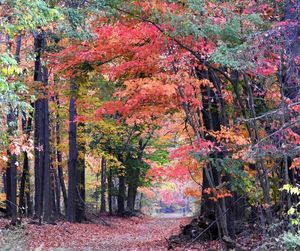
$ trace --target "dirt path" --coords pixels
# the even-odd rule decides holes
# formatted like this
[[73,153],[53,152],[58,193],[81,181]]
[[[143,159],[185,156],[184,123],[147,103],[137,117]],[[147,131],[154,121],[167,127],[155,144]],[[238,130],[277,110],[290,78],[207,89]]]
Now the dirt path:
[[163,250],[167,250],[166,242],[165,238],[177,233],[180,231],[180,226],[189,222],[190,218],[168,218],[135,217],[127,219],[115,218],[107,218],[111,225],[110,227],[106,227],[99,224],[71,224],[63,222],[56,225],[45,225],[41,226],[33,225],[26,225],[26,230],[28,238],[27,244],[31,250],[40,247],[44,250],[99,250],[103,251],[132,250],[142,251],[151,250],[156,251]]

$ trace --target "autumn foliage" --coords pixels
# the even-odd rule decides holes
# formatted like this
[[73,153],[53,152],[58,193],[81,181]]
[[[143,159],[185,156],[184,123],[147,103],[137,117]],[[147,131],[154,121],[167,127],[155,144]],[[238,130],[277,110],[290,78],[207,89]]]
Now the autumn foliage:
[[[19,215],[35,216],[39,224],[43,222],[52,223],[63,216],[70,222],[83,222],[90,215],[115,215],[124,216],[145,208],[149,211],[158,213],[157,205],[174,210],[191,211],[189,203],[193,202],[197,210],[193,209],[193,213],[200,212],[197,233],[206,232],[212,238],[236,238],[240,230],[255,222],[264,227],[280,220],[288,222],[288,218],[297,218],[299,214],[293,208],[299,203],[297,194],[291,194],[282,187],[298,187],[300,162],[299,151],[300,138],[299,133],[299,82],[300,48],[298,43],[300,2],[296,0],[172,1],[153,0],[147,1],[53,1],[31,0],[27,3],[17,0],[14,5],[5,0],[0,12],[4,16],[1,34],[0,79],[1,132],[0,137],[0,170],[5,177],[3,183],[6,200],[2,202],[15,225]],[[69,225],[65,228],[76,230],[76,226]]]

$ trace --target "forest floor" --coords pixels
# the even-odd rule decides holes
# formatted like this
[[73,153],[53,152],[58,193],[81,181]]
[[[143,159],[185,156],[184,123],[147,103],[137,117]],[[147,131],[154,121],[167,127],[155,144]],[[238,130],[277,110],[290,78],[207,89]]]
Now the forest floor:
[[[20,245],[20,250],[93,250],[109,251],[126,250],[138,251],[149,250],[157,251],[162,250],[167,250],[167,242],[165,238],[169,237],[180,232],[180,226],[190,223],[190,218],[183,218],[153,217],[144,216],[140,217],[123,218],[115,217],[104,217],[105,221],[111,226],[105,226],[98,222],[79,224],[73,224],[65,222],[57,222],[56,225],[44,224],[40,226],[35,224],[31,224],[23,220],[23,226],[15,235],[19,235],[17,244],[10,244],[15,247]],[[9,220],[1,219],[0,224],[2,230]],[[3,240],[3,235],[1,243],[9,242],[9,239]],[[15,238],[10,237],[12,241]]]
[[[167,240],[170,236],[179,234],[182,226],[189,224],[192,218],[187,217],[179,217],[179,215],[172,215],[168,214],[157,217],[143,216],[126,218],[114,217],[102,217],[110,226],[104,226],[102,221],[95,217],[91,223],[72,224],[64,221],[55,222],[57,224],[41,224],[43,225],[32,224],[32,219],[22,219],[22,225],[12,229],[6,230],[6,226],[8,226],[10,221],[0,217],[0,251],[25,251],[29,250],[40,251],[44,250],[59,251],[99,251],[161,251],[168,250],[168,242]],[[218,251],[223,250],[222,244],[219,240],[211,241],[197,241],[191,245],[191,240],[182,240],[182,242],[172,250],[177,251],[208,251]],[[249,229],[241,235],[236,240],[242,248],[237,250],[254,250],[262,241],[262,235]],[[270,249],[273,250],[284,250],[282,249]]]

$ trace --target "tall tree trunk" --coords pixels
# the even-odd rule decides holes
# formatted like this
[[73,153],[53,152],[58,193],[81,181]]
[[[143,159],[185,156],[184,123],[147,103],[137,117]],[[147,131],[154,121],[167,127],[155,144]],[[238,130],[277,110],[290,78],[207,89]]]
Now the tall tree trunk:
[[56,213],[59,218],[61,215],[61,188],[59,180],[59,175],[58,170],[55,170],[54,176],[55,182],[55,195],[56,209]]
[[69,150],[68,173],[68,190],[67,213],[67,217],[68,221],[73,222],[80,222],[85,219],[85,142],[79,142],[77,135],[79,129],[84,134],[84,123],[79,123],[77,127],[76,119],[77,113],[76,103],[77,97],[76,99],[78,89],[75,78],[71,78],[70,85],[70,91],[71,93],[69,109]]
[[[23,167],[20,185],[19,198],[19,210],[21,214],[25,214],[25,212],[27,216],[31,215],[31,211],[30,190],[30,183],[29,164],[29,160],[27,151],[23,151]],[[28,117],[28,121],[26,118],[26,114],[27,113],[23,112],[22,116],[22,127],[23,133],[25,133],[27,137],[27,141],[29,139],[30,135],[31,127],[31,123],[32,121],[30,115]],[[16,49],[15,58],[18,64],[20,63],[20,54],[22,43],[22,36],[21,34],[17,36],[16,43]]]
[[[299,15],[300,1],[298,0],[288,0],[285,5],[284,18],[287,22],[286,29],[284,32],[285,49],[284,47],[285,55],[285,59],[281,58],[281,60],[286,60],[286,62],[282,62],[279,69],[279,81],[281,85],[281,93],[282,103],[281,107],[282,109],[281,118],[282,128],[286,122],[290,120],[289,113],[285,99],[289,99],[293,102],[299,102],[300,87],[299,85],[300,73],[298,59],[300,55],[300,46],[299,42],[300,30],[300,19]],[[296,182],[299,183],[299,175],[295,176],[293,170],[289,170],[290,164],[289,158],[287,153],[283,153],[283,173],[282,177],[285,184],[294,183],[293,179],[296,178]],[[285,205],[288,210],[291,207],[292,203],[292,196],[283,189],[282,194],[283,201],[282,206]],[[285,131],[283,131],[282,135],[284,139],[280,141],[281,146],[285,144],[286,138]],[[300,136],[300,129],[296,126],[291,129]],[[285,66],[286,68],[286,73],[283,72]]]
[[[52,198],[52,202],[53,212],[55,214],[56,218],[60,217],[61,213],[60,200],[60,186],[58,176],[58,171],[56,167],[56,149],[54,146],[56,141],[56,127],[55,118],[51,116],[51,123],[50,121],[51,127],[50,133],[51,139],[51,144],[53,147],[51,147],[50,162],[50,168],[51,166],[50,173],[50,186]],[[53,101],[53,96],[52,99]]]
[[46,33],[39,27],[37,32],[34,33],[34,43],[36,56],[35,61],[34,81],[42,84],[42,92],[39,87],[38,90],[40,95],[34,104],[35,110],[34,119],[35,123],[34,134],[35,162],[35,215],[39,218],[40,224],[43,216],[45,221],[49,221],[51,216],[52,211],[50,179],[50,161],[49,152],[50,148],[49,129],[49,109],[47,88],[48,82],[48,72],[46,67],[42,65],[42,61],[41,56],[46,46]]
[[[85,141],[83,140],[79,140],[78,143],[78,164],[76,169],[77,175],[77,182],[76,186],[77,190],[76,213],[76,221],[79,222],[83,221],[85,218],[85,156],[86,150]],[[83,123],[79,123],[78,126],[78,131],[83,134],[85,130],[85,124]]]
[[34,209],[35,215],[39,220],[41,217],[42,210],[41,205],[41,200],[42,180],[41,182],[42,157],[40,153],[41,152],[40,139],[40,130],[42,119],[41,109],[42,110],[41,104],[42,104],[40,100],[36,100],[34,107],[35,108],[34,123],[34,157],[35,155],[34,162],[34,183],[35,187],[34,202]]
[[[195,138],[198,140],[205,139],[215,141],[215,139],[209,136],[204,136],[203,127],[207,130],[211,130],[215,131],[220,130],[221,125],[227,126],[227,119],[225,103],[220,94],[221,91],[220,82],[218,78],[212,69],[203,72],[196,69],[196,74],[199,79],[207,78],[214,84],[215,92],[208,86],[202,89],[202,97],[203,109],[199,109],[195,112],[191,111],[188,103],[182,101],[182,105],[186,115],[187,121],[192,128],[195,134]],[[211,157],[215,159],[214,163],[210,163],[204,168],[203,173],[202,196],[201,211],[201,215],[204,219],[209,218],[216,221],[219,237],[234,235],[234,233],[229,233],[228,229],[229,229],[228,225],[233,223],[233,221],[229,222],[233,215],[228,214],[227,208],[232,201],[229,201],[225,199],[219,199],[213,204],[204,192],[207,187],[215,191],[218,186],[225,182],[225,175],[227,183],[230,178],[229,176],[224,174],[216,164],[219,158],[223,158],[224,156],[215,152]],[[184,99],[186,97],[183,89],[179,87],[178,90],[179,95]]]
[[[12,224],[16,224],[17,220],[17,169],[16,164],[17,160],[17,156],[9,150],[8,151],[9,160],[8,165],[6,172],[6,189],[7,187],[6,194],[7,198],[6,199],[6,203],[7,215],[11,217],[12,218],[11,222]],[[7,121],[9,128],[8,133],[9,137],[13,137],[16,130],[16,125],[13,123],[16,123],[16,118],[14,110],[12,108],[7,116]]]
[[[7,214],[12,217],[12,224],[16,224],[17,214],[17,179],[17,168],[16,166],[17,158],[16,154],[12,153],[8,150],[9,161],[7,170],[5,171],[7,172],[6,176],[7,180],[6,185],[7,191],[6,189],[7,199],[6,205],[7,207]],[[7,116],[8,136],[12,138],[15,136],[15,133],[17,129],[17,124],[16,126],[17,121],[16,110],[12,107],[11,107],[8,115]],[[16,47],[15,58],[18,64],[19,62],[20,64],[20,54],[22,39],[22,35],[18,35],[16,41]],[[9,50],[11,50],[10,45],[8,45]],[[12,140],[11,138],[10,141]]]
[[133,182],[128,185],[128,201],[127,206],[129,211],[134,211],[135,209],[135,203],[137,191],[137,182]]
[[113,215],[112,200],[113,185],[112,176],[112,168],[109,168],[108,181],[108,203],[109,211],[109,215]]
[[[53,209],[52,198],[53,192],[53,188],[51,182],[50,158],[50,144],[49,111],[49,107],[48,96],[46,92],[44,93],[45,97],[43,100],[43,104],[44,119],[43,123],[44,143],[43,152],[44,156],[43,163],[43,176],[44,174],[43,181],[43,208],[44,212],[43,216],[45,221],[49,222],[51,219]],[[48,84],[48,71],[46,67],[43,67],[43,73],[44,77],[43,80],[44,86],[45,88]]]
[[30,171],[29,164],[29,160],[27,152],[24,152],[23,167],[23,168],[20,185],[19,205],[21,215],[22,214],[26,214],[26,216],[30,216],[32,212],[31,208],[30,191],[30,176],[29,169]]
[[140,167],[137,165],[142,164],[141,158],[139,158],[136,165],[132,165],[127,168],[128,169],[127,174],[128,178],[127,205],[127,210],[132,211],[134,211],[135,207],[135,203],[137,191],[140,175]]
[[76,169],[78,156],[77,139],[77,127],[76,118],[77,114],[76,107],[76,93],[77,89],[75,79],[71,77],[70,86],[70,90],[71,94],[69,108],[69,150],[68,173],[68,193],[67,212],[66,216],[68,221],[72,222],[76,222],[76,212],[77,190],[77,171]]
[[126,188],[125,183],[125,178],[124,174],[120,174],[119,176],[118,193],[118,215],[122,216],[123,214],[124,216],[125,208],[125,192]]
[[135,209],[135,204],[137,192],[137,189],[139,185],[139,181],[141,173],[141,165],[145,165],[142,159],[143,157],[144,151],[152,137],[154,131],[151,131],[145,139],[141,136],[138,142],[138,148],[137,159],[133,162],[136,164],[129,164],[126,172],[128,180],[128,190],[127,207],[129,211],[134,211]]
[[55,98],[56,102],[57,109],[56,116],[56,131],[55,129],[56,135],[56,145],[57,143],[56,154],[57,162],[58,176],[60,187],[62,192],[65,210],[65,214],[67,211],[67,193],[66,186],[64,180],[63,170],[62,163],[62,154],[60,149],[61,143],[61,139],[60,132],[61,134],[60,125],[60,114],[59,116],[60,103],[58,95],[57,94]]
[[[219,236],[221,237],[229,235],[228,226],[228,221],[227,219],[229,215],[227,213],[225,199],[219,199],[215,202],[213,207],[210,207],[211,202],[209,198],[203,192],[206,188],[210,188],[214,189],[218,186],[223,182],[222,176],[221,172],[216,163],[219,158],[223,158],[224,156],[218,153],[214,153],[211,157],[215,158],[215,164],[210,163],[204,168],[203,179],[203,185],[202,190],[203,198],[201,204],[201,212],[205,217],[210,218],[213,214],[217,224],[219,231]],[[226,119],[224,112],[220,111],[219,105],[223,111],[222,105],[223,103],[217,97],[218,96],[208,85],[202,92],[203,97],[204,97],[202,113],[204,126],[207,130],[211,130],[215,131],[220,130],[222,124],[226,124]],[[218,91],[218,85],[216,76],[211,72],[207,72],[208,76]],[[209,137],[207,139],[214,141],[214,139]],[[234,224],[231,221],[230,224]]]
[[[257,164],[256,165],[257,174],[263,193],[263,197],[265,206],[264,210],[266,217],[268,223],[271,224],[273,220],[271,207],[270,188],[270,183],[268,174],[264,163],[263,160],[259,160]],[[244,77],[245,90],[248,95],[248,108],[250,112],[251,117],[255,118],[256,116],[255,105],[254,100],[253,91],[248,79],[247,78],[245,74]],[[254,144],[258,143],[260,139],[258,126],[257,125],[256,121],[254,120],[251,125],[252,130],[251,137],[252,143]]]
[[[26,216],[31,216],[32,214],[31,192],[30,177],[30,172],[29,159],[27,151],[23,151],[23,167],[20,185],[19,205],[20,213],[22,214],[26,213]],[[22,124],[23,131],[27,136],[27,140],[29,139],[32,125],[32,119],[33,113],[29,114],[28,119],[26,119],[26,115],[27,114],[23,113]]]
[[106,197],[105,199],[106,193],[106,162],[105,158],[102,158],[101,165],[101,202],[100,213],[105,213],[106,211]]

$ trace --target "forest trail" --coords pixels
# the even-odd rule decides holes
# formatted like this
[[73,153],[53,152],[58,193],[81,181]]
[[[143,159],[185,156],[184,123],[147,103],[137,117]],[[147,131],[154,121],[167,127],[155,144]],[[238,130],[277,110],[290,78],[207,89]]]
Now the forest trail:
[[106,219],[111,226],[107,227],[100,224],[73,224],[61,222],[56,225],[45,225],[41,226],[33,225],[26,225],[26,231],[31,238],[26,242],[30,249],[39,248],[43,250],[97,250],[101,251],[136,250],[142,251],[145,250],[167,250],[166,238],[172,235],[179,233],[181,225],[187,224],[191,218],[166,218],[152,217],[144,216],[146,217],[119,218],[115,217]]

